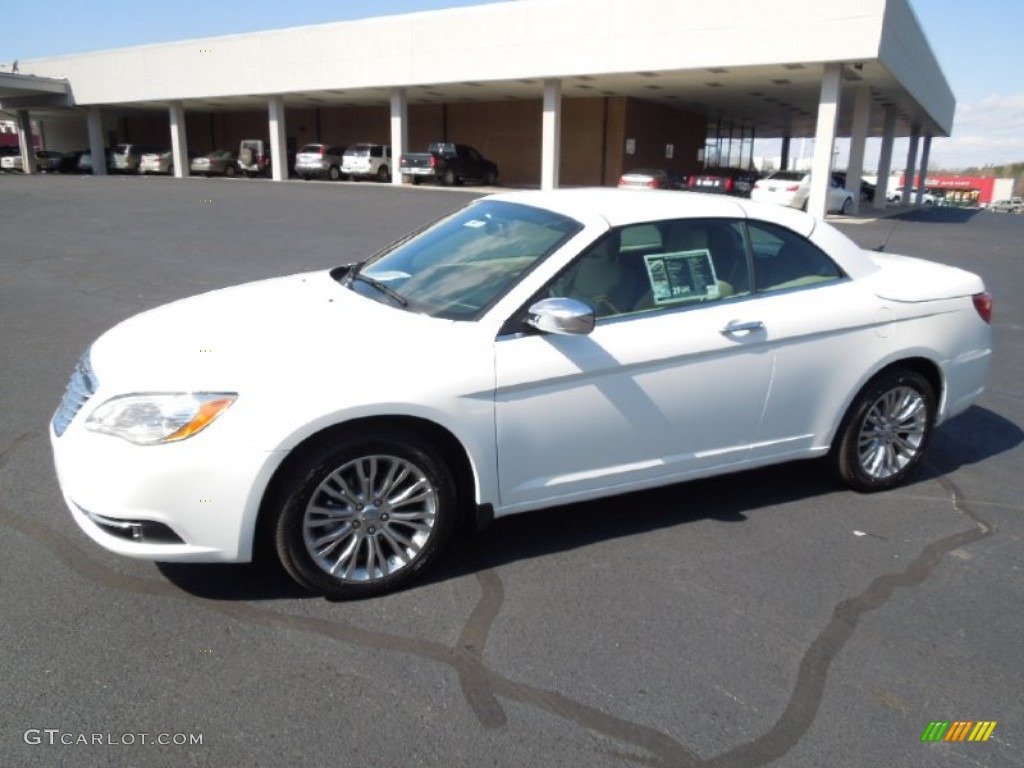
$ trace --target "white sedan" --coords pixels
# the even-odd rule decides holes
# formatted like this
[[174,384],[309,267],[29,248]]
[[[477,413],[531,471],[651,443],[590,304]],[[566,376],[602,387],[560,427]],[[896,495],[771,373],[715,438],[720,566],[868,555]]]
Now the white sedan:
[[833,227],[799,211],[721,196],[600,189],[510,193],[484,198],[360,264],[253,283],[182,300],[126,320],[99,338],[80,360],[52,422],[51,437],[59,481],[74,520],[100,545],[126,556],[163,561],[248,562],[266,541],[300,585],[343,599],[377,594],[408,583],[436,558],[454,525],[797,459],[823,458],[839,478],[857,491],[882,491],[903,482],[920,462],[936,426],[972,405],[984,388],[991,355],[991,299],[976,274],[914,258],[863,251]]
[[[778,171],[765,178],[756,181],[750,195],[752,200],[806,210],[811,188],[811,174],[801,171]],[[832,175],[827,196],[827,211],[848,214],[852,211],[854,203],[853,194],[845,188],[840,177]]]

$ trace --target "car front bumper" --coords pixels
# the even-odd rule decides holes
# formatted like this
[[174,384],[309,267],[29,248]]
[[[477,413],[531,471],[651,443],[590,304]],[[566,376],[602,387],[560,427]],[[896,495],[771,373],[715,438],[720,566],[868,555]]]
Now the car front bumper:
[[138,446],[112,436],[94,433],[83,428],[79,415],[59,438],[51,427],[50,435],[56,472],[64,499],[75,521],[92,540],[114,553],[139,559],[187,562],[246,562],[251,559],[255,525],[262,493],[279,461],[279,454],[233,445],[211,433],[164,445]]

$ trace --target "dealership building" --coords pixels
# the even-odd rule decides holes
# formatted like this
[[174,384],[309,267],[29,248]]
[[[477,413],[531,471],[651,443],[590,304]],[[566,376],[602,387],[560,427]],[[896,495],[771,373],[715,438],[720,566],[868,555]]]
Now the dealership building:
[[[287,155],[310,141],[342,146],[364,141],[391,145],[395,157],[439,140],[470,144],[499,165],[501,183],[520,186],[613,185],[626,169],[660,167],[687,175],[708,166],[750,166],[755,139],[777,139],[785,168],[793,139],[814,138],[810,211],[823,214],[836,138],[849,137],[848,187],[860,183],[867,137],[881,137],[876,167],[881,180],[900,167],[908,177],[927,176],[931,139],[951,134],[955,98],[907,0],[514,0],[492,4],[143,46],[20,62],[0,67],[0,111],[16,122],[23,149],[29,146],[33,121],[45,148],[64,150],[89,148],[94,158],[116,143],[170,146],[176,176],[188,175],[188,153],[237,148],[242,140],[265,139],[271,148],[274,180],[285,179]],[[909,137],[907,157],[892,158],[895,138]],[[23,150],[25,170],[34,169],[32,153]],[[873,205],[885,206],[884,189]]]

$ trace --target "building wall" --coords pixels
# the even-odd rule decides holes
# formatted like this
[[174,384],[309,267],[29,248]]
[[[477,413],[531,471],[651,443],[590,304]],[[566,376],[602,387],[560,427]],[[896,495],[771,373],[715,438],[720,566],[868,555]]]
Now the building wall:
[[[619,174],[633,168],[664,168],[677,171],[685,175],[699,169],[698,151],[704,147],[707,125],[705,118],[657,104],[636,99],[628,99],[624,119],[624,139],[620,145],[621,149]],[[626,144],[632,140],[634,146],[634,154],[628,154]],[[672,157],[668,157],[670,146]]]

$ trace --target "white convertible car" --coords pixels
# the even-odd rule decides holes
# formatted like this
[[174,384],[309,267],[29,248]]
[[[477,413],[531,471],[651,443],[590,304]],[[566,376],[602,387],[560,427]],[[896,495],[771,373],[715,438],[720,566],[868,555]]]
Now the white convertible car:
[[904,481],[920,462],[935,427],[970,406],[983,390],[990,364],[992,300],[977,275],[915,258],[866,252],[829,225],[799,211],[721,196],[597,189],[510,193],[484,198],[358,264],[215,291],[142,313],[107,332],[81,357],[52,423],[51,438],[59,481],[74,519],[95,542],[119,554],[161,561],[248,562],[266,541],[293,577],[308,589],[338,597],[363,597],[405,585],[435,559],[455,524],[481,524],[499,516],[797,459],[822,457],[844,483],[860,491],[884,490]]

